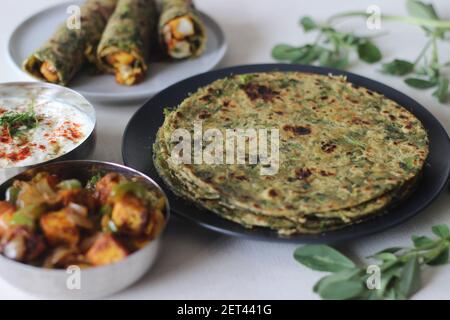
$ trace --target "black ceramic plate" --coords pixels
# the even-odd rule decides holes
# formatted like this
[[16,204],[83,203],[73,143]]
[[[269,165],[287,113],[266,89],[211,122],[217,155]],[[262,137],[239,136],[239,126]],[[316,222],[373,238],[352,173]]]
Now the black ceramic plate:
[[[125,164],[145,173],[162,185],[169,198],[172,210],[174,214],[192,221],[204,227],[229,235],[255,239],[289,241],[300,243],[333,243],[346,241],[385,230],[401,223],[422,211],[437,197],[447,184],[450,171],[450,140],[445,130],[434,116],[418,103],[409,97],[383,84],[352,73],[321,67],[278,64],[266,64],[262,65],[250,65],[233,67],[209,72],[192,77],[169,87],[148,101],[132,118],[125,131],[123,142],[123,156]],[[288,238],[279,236],[276,232],[263,228],[248,229],[224,219],[213,213],[200,209],[193,204],[175,196],[164,184],[154,168],[152,160],[152,147],[158,128],[162,125],[164,117],[163,112],[164,108],[178,105],[191,93],[203,86],[207,85],[216,80],[234,74],[238,74],[270,71],[295,71],[322,74],[346,75],[349,81],[355,84],[380,93],[402,105],[420,119],[428,132],[430,141],[430,153],[425,165],[422,179],[414,194],[405,201],[390,210],[385,214],[373,217],[363,222],[337,230],[318,235],[296,235]]]

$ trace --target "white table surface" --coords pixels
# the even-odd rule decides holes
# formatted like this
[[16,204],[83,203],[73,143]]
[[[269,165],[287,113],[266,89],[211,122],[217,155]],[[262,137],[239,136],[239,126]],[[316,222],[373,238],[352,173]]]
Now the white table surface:
[[[124,299],[317,299],[310,289],[323,274],[309,270],[295,262],[292,255],[296,245],[292,244],[253,241],[227,237],[172,219],[163,240],[162,254],[154,268],[136,284],[111,298]],[[307,14],[322,20],[339,11],[364,9],[375,3],[386,13],[405,14],[404,1],[380,0],[314,0],[196,0],[198,7],[216,19],[223,28],[229,43],[229,50],[220,67],[251,63],[272,62],[270,51],[274,44],[281,42],[296,44],[309,40],[297,26],[299,16]],[[362,258],[382,248],[397,245],[409,245],[410,234],[427,234],[432,226],[439,223],[450,223],[450,195],[445,191],[428,209],[405,224],[376,235],[360,239],[341,248],[350,255]],[[111,105],[94,103],[98,114],[98,144],[93,159],[121,162],[121,138],[128,120],[141,104]],[[2,0],[0,20],[0,82],[21,81],[29,79],[13,67],[7,56],[6,49],[9,36],[17,25],[28,16],[46,7],[64,1],[56,0]],[[383,25],[383,30],[389,30],[389,34],[377,40],[387,60],[399,57],[414,59],[425,40],[420,28],[390,23]],[[356,61],[351,71],[379,80],[411,96],[428,108],[443,124],[449,131],[450,127],[450,104],[442,105],[432,98],[430,93],[417,91],[406,86],[400,79],[381,75],[375,67]],[[450,299],[450,265],[427,270],[424,279],[424,288],[416,295],[415,299]],[[17,290],[0,279],[0,299],[28,299],[35,298]],[[366,34],[369,32],[360,20],[344,25]],[[439,10],[448,15],[450,4],[448,0],[434,0]],[[446,51],[446,60],[450,60],[450,46],[441,48]]]

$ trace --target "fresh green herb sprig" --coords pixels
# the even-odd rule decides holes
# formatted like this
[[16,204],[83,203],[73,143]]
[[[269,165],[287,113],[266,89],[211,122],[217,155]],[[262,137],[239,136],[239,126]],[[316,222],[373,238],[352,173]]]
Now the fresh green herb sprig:
[[403,247],[394,247],[385,249],[367,258],[378,262],[374,265],[379,271],[379,286],[370,289],[368,283],[373,281],[375,273],[369,272],[369,266],[358,266],[350,259],[331,247],[323,245],[309,245],[298,248],[294,254],[294,258],[300,263],[314,270],[332,273],[324,277],[317,282],[312,290],[324,299],[373,299],[377,300],[386,299],[407,299],[417,292],[421,287],[421,270],[426,266],[433,266],[447,264],[449,260],[450,232],[448,225],[437,225],[432,228],[432,232],[438,237],[434,239],[426,236],[412,236],[414,247],[409,248]]
[[[422,26],[428,39],[427,43],[421,51],[416,60],[412,62],[400,59],[396,59],[392,62],[383,64],[382,72],[393,75],[404,76],[412,74],[405,79],[405,83],[415,88],[424,89],[435,88],[433,94],[442,104],[447,100],[449,85],[449,78],[444,74],[443,69],[447,66],[441,63],[439,56],[438,47],[439,41],[446,40],[445,36],[448,29],[437,27]],[[409,13],[412,17],[428,19],[435,21],[441,21],[434,7],[430,4],[425,4],[419,1],[409,0],[407,3],[407,8]]]
[[311,18],[306,16],[301,19],[300,23],[305,32],[318,31],[318,36],[314,42],[298,47],[291,46],[286,44],[279,44],[273,48],[272,55],[276,60],[287,61],[292,63],[307,64],[317,63],[323,66],[345,69],[350,64],[350,54],[355,51],[360,59],[368,63],[374,63],[380,61],[382,57],[381,50],[373,43],[369,37],[358,36],[353,33],[338,31],[330,25],[320,25]]
[[[439,45],[443,42],[448,41],[448,34],[450,30],[450,21],[442,20],[433,6],[418,0],[407,0],[406,5],[409,15],[405,16],[389,15],[383,14],[380,18],[384,21],[391,21],[419,26],[423,29],[428,40],[426,44],[414,61],[409,61],[402,59],[396,59],[382,65],[381,72],[397,76],[406,76],[405,83],[413,88],[422,89],[429,89],[434,88],[433,94],[442,104],[447,101],[450,81],[445,69],[450,67],[450,62],[443,62],[439,55]],[[345,39],[355,37],[352,33],[341,32],[332,27],[333,23],[339,19],[356,17],[369,18],[370,14],[363,11],[356,11],[337,14],[328,19],[327,23],[321,26],[308,17],[301,18],[301,24],[306,32],[313,30],[319,30],[319,36],[316,42],[299,47],[295,47],[283,44],[275,46],[272,52],[273,57],[277,60],[295,63],[312,64],[319,60],[320,65],[344,69],[349,66],[348,59],[349,46],[353,50],[357,49],[359,58],[364,61],[373,63],[379,61],[382,55],[376,46],[366,37],[356,37],[355,42],[346,42]],[[334,50],[323,48],[322,43],[334,45]],[[323,54],[322,61],[318,58]]]
[[32,129],[38,126],[38,120],[32,106],[31,106],[27,112],[21,112],[9,111],[0,116],[0,127],[6,127],[10,136],[14,137],[22,135],[26,131]]

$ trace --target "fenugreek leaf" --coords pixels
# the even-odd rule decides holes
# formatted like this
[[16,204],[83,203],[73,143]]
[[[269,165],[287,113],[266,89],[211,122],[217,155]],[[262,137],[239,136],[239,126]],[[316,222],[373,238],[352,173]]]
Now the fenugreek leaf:
[[300,23],[306,33],[307,32],[318,28],[318,26],[316,22],[310,17],[308,16],[306,16],[301,18]]
[[333,272],[337,272],[349,269],[353,269],[357,266],[348,258],[340,253],[336,250],[328,246],[324,245],[306,245],[295,250],[294,254],[294,258],[299,262],[304,265],[314,270],[320,271]]
[[285,61],[292,61],[300,58],[303,53],[298,47],[294,47],[286,44],[280,44],[278,45],[277,45],[273,48],[272,53],[273,58],[278,60]]
[[437,82],[433,80],[428,80],[417,78],[407,78],[406,80],[405,78],[405,83],[412,87],[419,89],[428,89],[436,86],[437,84]]
[[425,253],[426,264],[432,266],[443,265],[448,263],[449,259],[449,247],[448,243],[442,242],[439,246],[435,248],[426,254]]
[[319,293],[325,287],[335,282],[339,282],[356,278],[358,275],[362,274],[362,270],[358,268],[355,268],[351,269],[347,269],[331,274],[320,279],[315,285],[313,289],[314,293]]
[[444,224],[440,224],[442,225],[437,225],[432,227],[432,232],[439,237],[445,239],[449,237],[450,237],[450,230],[448,226]]
[[410,62],[405,60],[396,59],[392,61],[393,62],[383,64],[382,67],[382,72],[387,74],[394,75],[402,76],[411,73],[414,69],[414,64]]
[[384,253],[379,253],[372,256],[371,258],[381,261],[393,261],[397,260],[397,256],[395,254],[387,252],[382,252]]
[[420,289],[421,285],[421,275],[420,266],[417,257],[411,257],[408,261],[403,268],[398,284],[397,289],[397,293],[401,299],[406,299],[410,297]]
[[410,14],[415,17],[426,19],[438,20],[439,18],[434,8],[431,4],[426,4],[420,1],[414,0],[408,0],[407,3],[407,9]]
[[358,280],[350,280],[346,281],[334,282],[324,287],[318,292],[322,299],[331,300],[345,300],[354,299],[360,296],[365,290],[362,282]]
[[435,246],[435,241],[434,241],[430,238],[426,236],[417,236],[415,235],[411,237],[415,247],[420,249],[423,248],[427,248]]
[[368,63],[374,63],[379,61],[382,59],[382,55],[380,50],[376,45],[369,41],[365,41],[358,45],[358,54],[360,59]]
[[380,288],[376,290],[379,296],[381,297],[385,296],[389,287],[393,286],[394,283],[396,279],[400,278],[402,270],[402,265],[400,264],[394,264],[396,265],[392,265],[392,267],[385,270],[381,273],[381,277]]

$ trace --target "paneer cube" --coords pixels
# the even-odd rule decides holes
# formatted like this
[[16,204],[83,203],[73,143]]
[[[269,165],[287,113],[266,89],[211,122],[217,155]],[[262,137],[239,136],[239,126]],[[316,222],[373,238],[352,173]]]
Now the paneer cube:
[[59,77],[56,70],[52,64],[48,61],[45,61],[41,66],[40,71],[42,75],[47,81],[52,83],[56,83],[59,81]]
[[96,193],[99,200],[102,204],[106,204],[111,193],[113,188],[121,181],[121,177],[119,174],[115,173],[109,173],[97,182],[96,187]]
[[181,16],[183,17],[176,18],[169,22],[172,32],[173,35],[176,39],[181,40],[185,39],[187,37],[191,36],[195,34],[194,25],[190,17],[186,16]]
[[121,233],[133,235],[138,235],[142,234],[148,221],[148,211],[146,207],[135,197],[131,196],[124,196],[114,204],[114,207],[112,213],[112,220]]
[[128,53],[128,52],[123,51],[121,52],[117,52],[113,54],[110,54],[107,58],[108,63],[112,66],[116,66],[116,64],[121,65],[129,65],[133,64],[135,60],[134,56]]
[[161,210],[157,209],[156,209],[152,212],[150,220],[146,228],[145,233],[148,236],[152,239],[154,239],[160,235],[165,225],[165,217]]
[[67,211],[69,209],[64,209],[59,211],[50,213],[43,215],[40,219],[40,224],[46,238],[48,242],[52,245],[61,245],[59,244],[67,245],[71,247],[76,246],[80,238],[79,230],[75,223],[68,218]]
[[89,250],[86,255],[88,262],[95,266],[99,266],[106,265],[118,262],[126,258],[128,254],[127,250],[110,234],[104,234],[99,236],[95,242]]
[[160,209],[155,209],[151,212],[149,222],[145,228],[144,235],[140,237],[134,238],[132,239],[131,243],[137,251],[146,246],[149,242],[153,240],[159,236],[164,228],[165,224],[165,217],[163,213]]

